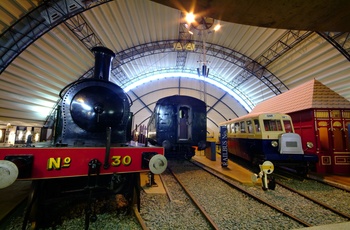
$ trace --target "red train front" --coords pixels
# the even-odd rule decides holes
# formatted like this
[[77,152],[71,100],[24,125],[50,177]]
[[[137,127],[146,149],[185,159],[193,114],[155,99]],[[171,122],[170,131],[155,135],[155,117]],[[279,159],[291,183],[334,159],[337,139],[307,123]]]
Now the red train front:
[[[61,100],[57,110],[53,144],[42,148],[32,147],[0,148],[0,188],[7,187],[18,179],[33,181],[33,187],[24,220],[23,227],[30,221],[35,222],[37,227],[45,227],[51,224],[52,213],[49,212],[50,208],[45,205],[49,199],[53,200],[67,199],[68,193],[77,196],[75,191],[90,198],[94,196],[110,194],[121,194],[125,197],[129,204],[140,203],[140,172],[162,173],[167,165],[163,148],[137,147],[129,147],[128,143],[131,138],[132,116],[130,109],[130,104],[127,96],[119,86],[109,81],[110,68],[114,53],[105,47],[96,47],[92,49],[95,56],[95,66],[93,78],[78,80],[70,84],[60,92]],[[90,204],[86,211],[86,227],[91,219],[95,219],[96,215],[92,214],[93,209]]]

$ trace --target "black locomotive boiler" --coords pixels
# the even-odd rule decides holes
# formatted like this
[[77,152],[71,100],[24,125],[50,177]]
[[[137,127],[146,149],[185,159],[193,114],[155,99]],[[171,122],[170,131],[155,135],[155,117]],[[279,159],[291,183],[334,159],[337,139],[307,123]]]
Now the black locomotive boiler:
[[195,153],[195,149],[202,150],[206,149],[206,133],[207,129],[206,120],[206,103],[194,97],[179,95],[175,95],[173,96],[169,96],[158,100],[155,107],[147,128],[148,141],[150,144],[164,147],[165,151],[165,156],[168,158],[180,157],[191,158]]
[[58,125],[56,131],[56,143],[69,146],[87,146],[92,147],[105,146],[106,142],[106,135],[109,135],[111,139],[110,141],[112,146],[121,146],[131,139],[131,127],[132,115],[128,98],[121,87],[111,82],[109,78],[110,68],[112,59],[115,55],[112,51],[104,47],[96,47],[92,49],[95,55],[95,59],[94,78],[82,79],[74,82],[64,88],[60,93],[62,100],[58,116]]
[[58,107],[55,125],[55,140],[52,145],[41,148],[34,147],[14,148],[0,148],[0,167],[7,170],[0,170],[0,189],[9,185],[16,180],[32,180],[32,188],[23,222],[23,229],[26,229],[27,223],[32,222],[32,229],[50,227],[54,224],[57,225],[62,220],[61,216],[68,212],[63,208],[64,203],[81,201],[89,203],[85,206],[85,229],[89,229],[89,222],[97,220],[94,206],[97,199],[111,197],[114,202],[115,197],[123,196],[130,209],[136,203],[140,209],[140,172],[162,173],[168,165],[164,156],[164,149],[159,147],[133,147],[127,146],[131,136],[132,117],[129,100],[123,89],[109,80],[109,76],[114,52],[104,47],[96,47],[91,50],[95,56],[95,65],[93,77],[78,80],[70,84],[61,91],[60,95],[62,100]]

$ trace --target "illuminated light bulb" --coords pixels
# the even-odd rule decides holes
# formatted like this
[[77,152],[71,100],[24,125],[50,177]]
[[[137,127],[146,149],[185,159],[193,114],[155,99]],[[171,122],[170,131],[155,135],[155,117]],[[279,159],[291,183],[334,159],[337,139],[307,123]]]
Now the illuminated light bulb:
[[188,23],[189,24],[193,23],[195,21],[195,17],[193,13],[188,13],[186,16],[186,20]]
[[222,25],[218,24],[214,27],[214,31],[218,31],[221,27],[221,26]]

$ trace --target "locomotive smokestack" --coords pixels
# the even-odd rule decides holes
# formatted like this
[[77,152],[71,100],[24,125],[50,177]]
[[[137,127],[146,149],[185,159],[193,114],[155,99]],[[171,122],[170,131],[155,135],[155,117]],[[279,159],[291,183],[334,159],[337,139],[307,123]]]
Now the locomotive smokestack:
[[98,46],[91,49],[95,56],[95,57],[94,78],[109,81],[109,79],[111,68],[112,59],[115,57],[115,53],[111,50],[105,47]]

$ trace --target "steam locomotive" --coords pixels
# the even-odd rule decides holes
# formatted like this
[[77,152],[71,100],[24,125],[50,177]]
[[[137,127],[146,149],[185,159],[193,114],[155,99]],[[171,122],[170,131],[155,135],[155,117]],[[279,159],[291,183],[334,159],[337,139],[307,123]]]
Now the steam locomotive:
[[[132,115],[128,98],[123,89],[109,80],[110,69],[114,53],[105,47],[96,47],[91,50],[95,56],[95,65],[93,78],[77,80],[66,87],[60,92],[61,102],[57,110],[55,129],[55,140],[52,146],[41,148],[0,148],[0,167],[6,170],[0,170],[0,188],[8,186],[16,180],[32,180],[33,188],[28,203],[23,224],[23,230],[29,221],[34,222],[36,227],[46,227],[51,225],[51,217],[57,215],[50,212],[52,205],[52,200],[59,201],[66,201],[68,197],[77,197],[77,193],[91,204],[92,197],[120,194],[124,196],[130,206],[136,203],[140,209],[140,172],[146,172],[150,171],[157,174],[163,172],[167,165],[163,148],[155,147],[131,147],[127,146],[131,136]],[[90,221],[97,220],[92,205],[87,205],[85,212],[85,228],[87,229]]]
[[189,96],[176,95],[172,96],[168,96],[158,100],[148,124],[147,128],[148,142],[153,145],[165,147],[165,156],[168,158],[180,158],[184,157],[188,159],[195,155],[195,149],[202,150],[206,149],[206,103],[200,100]]

